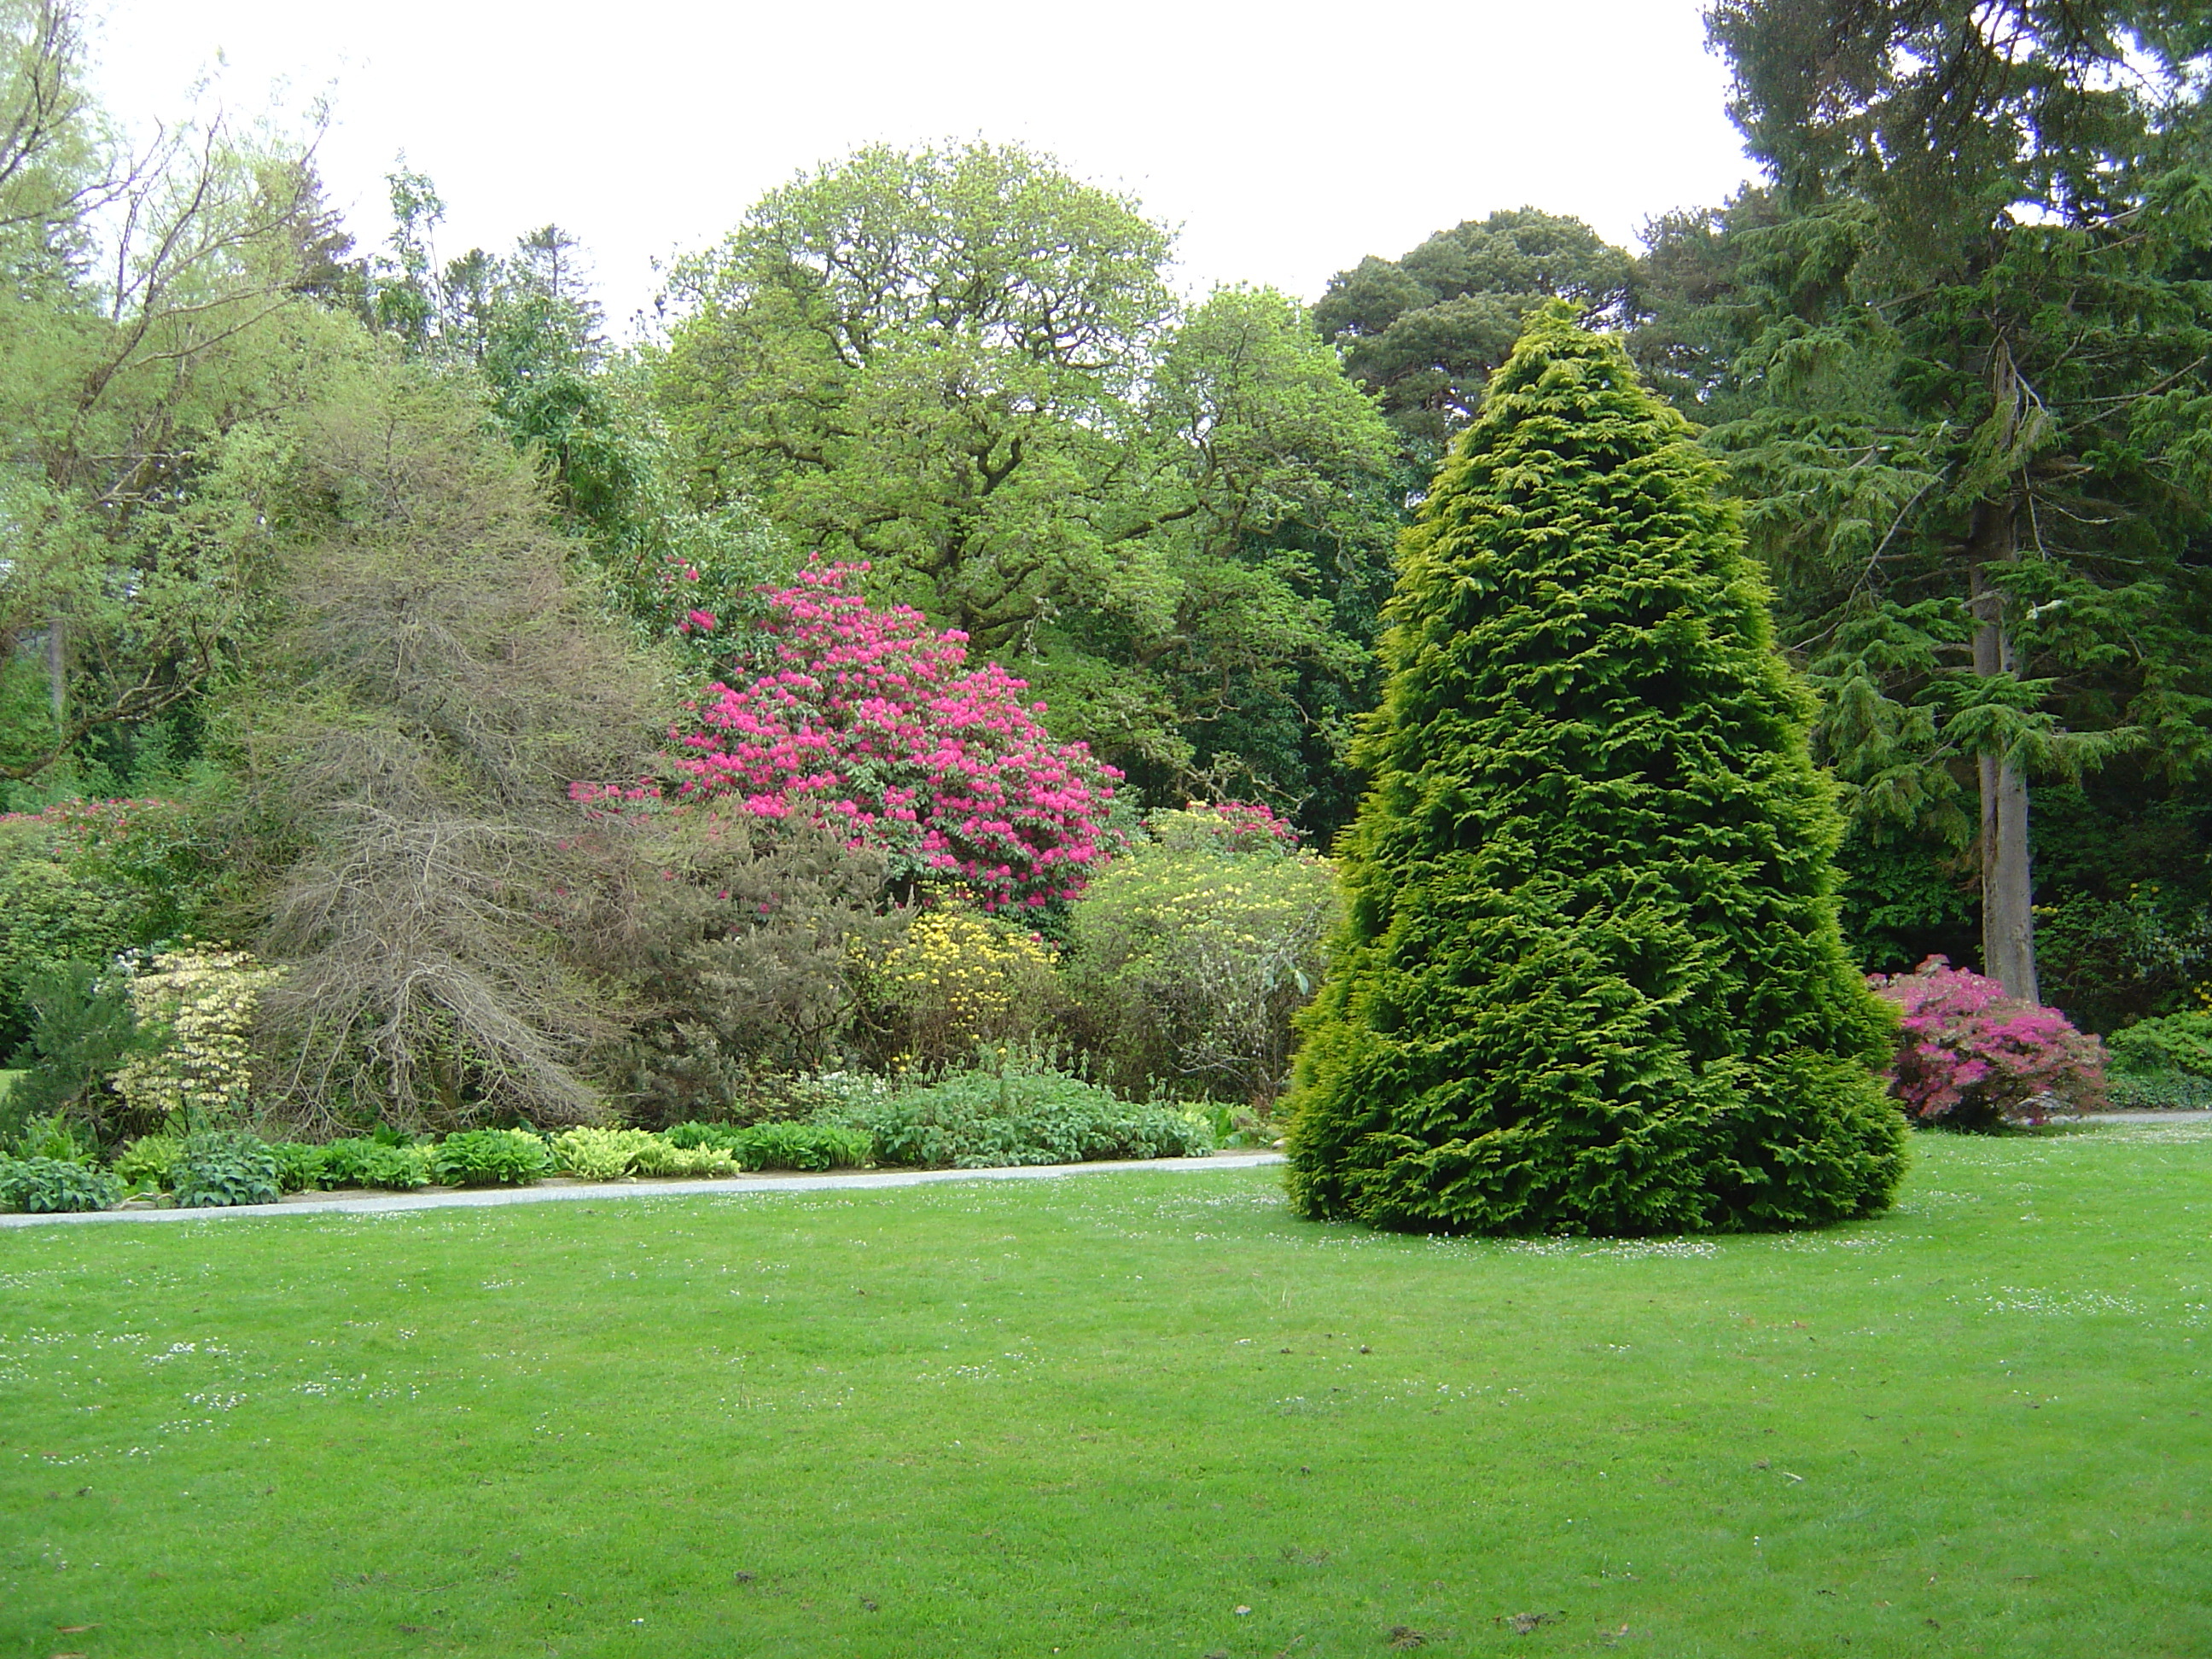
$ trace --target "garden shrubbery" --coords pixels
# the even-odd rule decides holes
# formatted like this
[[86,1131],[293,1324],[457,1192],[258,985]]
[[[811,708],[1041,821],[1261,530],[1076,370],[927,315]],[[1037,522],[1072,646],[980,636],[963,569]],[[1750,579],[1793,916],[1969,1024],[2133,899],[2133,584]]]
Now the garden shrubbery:
[[1053,953],[1036,935],[1007,921],[952,903],[915,915],[902,937],[864,981],[860,1023],[872,1058],[890,1071],[933,1070],[969,1060],[980,1048],[1023,1043],[1036,1036],[1052,1017],[1055,996]]
[[29,1035],[11,1058],[21,1074],[0,1103],[0,1135],[40,1114],[64,1113],[84,1126],[98,1139],[111,1139],[124,1131],[121,1099],[112,1086],[118,1072],[162,1040],[160,1033],[139,1026],[131,1006],[128,976],[114,967],[67,961],[30,974],[21,990],[30,1022]]
[[2113,1033],[2106,1041],[2112,1066],[2117,1071],[2136,1076],[2180,1073],[2201,1079],[2212,1079],[2212,1011],[2197,1010],[2142,1020]]
[[1913,974],[1874,977],[1871,986],[1899,1010],[1903,1036],[1893,1071],[1893,1091],[1911,1118],[1960,1128],[1988,1128],[2002,1123],[2039,1121],[2059,1110],[2077,1110],[2102,1103],[2105,1093],[2103,1048],[2096,1036],[2079,1032],[2060,1011],[2009,999],[1998,981],[1934,957],[1925,960]]
[[11,1046],[27,1036],[33,1016],[26,995],[33,978],[67,963],[103,966],[120,955],[183,933],[225,884],[206,828],[184,804],[156,799],[68,800],[35,812],[0,814],[0,1047]]
[[2106,1077],[2107,1104],[2117,1109],[2212,1109],[2212,1011],[2200,1009],[2142,1020],[2113,1033],[2106,1042],[2111,1066]]
[[872,1103],[852,1109],[845,1122],[872,1140],[880,1162],[928,1167],[994,1167],[1115,1159],[1201,1156],[1213,1149],[1212,1128],[1202,1115],[1183,1109],[1125,1102],[1103,1087],[1052,1069],[961,1072],[892,1093]]
[[638,863],[623,903],[627,921],[601,947],[600,968],[634,989],[639,1005],[629,1034],[607,1049],[606,1072],[638,1121],[661,1124],[724,1111],[763,1078],[816,1070],[841,1058],[863,980],[902,933],[909,912],[886,902],[886,856],[803,823],[765,821],[718,802],[638,817],[603,817],[603,834],[625,838]]
[[211,1123],[241,1120],[250,1109],[252,1080],[251,1035],[256,1004],[264,989],[280,977],[282,970],[262,966],[249,953],[206,946],[190,940],[154,957],[149,969],[129,980],[129,996],[136,1026],[156,1038],[128,1059],[115,1073],[112,1086],[137,1120],[154,1122]]
[[1151,815],[1146,838],[1102,870],[1071,908],[1067,989],[1070,1023],[1106,1078],[1124,1092],[1201,1095],[1267,1109],[1287,1084],[1293,1043],[1292,1016],[1310,1000],[1325,971],[1327,942],[1341,919],[1334,872],[1328,861],[1298,849],[1289,829],[1263,807],[1194,807]]

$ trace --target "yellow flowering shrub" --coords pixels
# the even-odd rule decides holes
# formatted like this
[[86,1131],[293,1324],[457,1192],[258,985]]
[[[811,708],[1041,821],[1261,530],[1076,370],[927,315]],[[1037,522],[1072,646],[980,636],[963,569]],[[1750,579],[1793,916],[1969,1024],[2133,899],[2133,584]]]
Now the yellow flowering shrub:
[[1035,1036],[1050,1018],[1054,983],[1052,951],[1037,936],[991,916],[952,905],[922,912],[867,979],[861,1017],[885,1061],[896,1066],[928,1069],[967,1061],[980,1046],[1023,1042]]
[[155,957],[151,970],[135,978],[129,988],[133,1015],[139,1028],[161,1030],[166,1037],[160,1049],[132,1057],[116,1074],[114,1086],[135,1115],[165,1123],[179,1118],[193,1126],[242,1117],[248,1108],[252,1079],[250,1036],[257,1000],[283,969],[262,964],[248,953],[187,942]]

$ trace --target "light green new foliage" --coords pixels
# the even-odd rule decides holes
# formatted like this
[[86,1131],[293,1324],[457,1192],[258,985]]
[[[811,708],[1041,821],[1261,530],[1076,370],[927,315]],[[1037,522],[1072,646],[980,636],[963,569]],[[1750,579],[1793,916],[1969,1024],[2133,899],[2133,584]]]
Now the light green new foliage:
[[1126,199],[1080,182],[1023,148],[975,143],[906,153],[875,145],[769,194],[719,251],[679,266],[674,288],[693,305],[674,330],[660,382],[677,434],[693,455],[702,497],[753,494],[800,545],[867,559],[913,580],[915,593],[990,650],[1036,616],[1038,598],[1109,567],[1099,518],[1121,489],[1118,438],[1149,351],[1174,306],[1162,276],[1170,237]]
[[649,1132],[635,1129],[579,1127],[564,1131],[552,1140],[554,1157],[559,1169],[588,1181],[614,1181],[637,1171],[640,1158],[651,1155],[660,1144]]
[[1351,916],[1328,985],[1307,1018],[1292,1100],[1291,1194],[1304,1212],[1423,1230],[1630,1232],[1796,1226],[1867,1213],[1887,1204],[1902,1167],[1902,1123],[1875,1078],[1892,1028],[1840,948],[1833,895],[1837,811],[1806,750],[1810,701],[1774,649],[1763,586],[1686,423],[1644,390],[1618,340],[1587,333],[1564,304],[1534,318],[1407,534],[1384,646],[1389,689],[1356,755],[1376,780],[1341,856]]
[[731,1176],[738,1174],[742,1166],[728,1149],[713,1146],[679,1147],[656,1135],[633,1156],[633,1165],[639,1175],[696,1177]]

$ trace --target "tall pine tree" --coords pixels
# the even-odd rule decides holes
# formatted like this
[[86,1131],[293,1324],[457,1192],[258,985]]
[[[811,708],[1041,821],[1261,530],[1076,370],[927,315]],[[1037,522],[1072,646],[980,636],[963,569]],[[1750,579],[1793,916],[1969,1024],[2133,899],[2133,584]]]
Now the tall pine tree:
[[[1978,871],[1982,967],[2015,994],[2100,1018],[2165,1010],[2193,975],[2169,974],[2192,907],[2205,927],[2201,854],[2116,862],[2111,849],[2153,812],[2185,820],[2212,755],[2212,654],[2205,650],[2212,501],[2212,183],[2204,91],[2212,66],[2212,15],[2204,8],[2110,0],[1713,0],[1708,25],[1735,71],[1731,111],[1771,181],[1719,214],[1662,222],[1638,290],[1656,314],[1640,350],[1702,422],[1745,503],[1751,547],[1776,580],[1789,640],[1825,696],[1817,750],[1852,792],[1850,922],[1859,942],[1887,966],[1951,944],[1972,899],[1953,877]],[[2120,960],[2083,947],[2086,934],[2143,936]],[[2176,874],[2192,892],[2178,908],[2136,898]],[[2030,781],[2060,812],[2040,819],[2031,865]],[[2037,933],[2056,923],[2058,973],[2039,968]],[[2115,980],[2138,994],[2112,1005]]]
[[1535,314],[1407,534],[1383,648],[1389,688],[1357,756],[1376,780],[1342,851],[1351,917],[1328,983],[1307,1017],[1291,1104],[1291,1192],[1302,1212],[1405,1229],[1620,1233],[1778,1227],[1823,1223],[1883,1207],[1902,1170],[1902,1120],[1875,1079],[1891,1028],[1839,945],[1832,860],[1840,821],[1806,747],[1811,702],[1774,649],[1763,586],[1688,424],[1643,387],[1620,342],[1579,327],[1571,307],[1556,302]]

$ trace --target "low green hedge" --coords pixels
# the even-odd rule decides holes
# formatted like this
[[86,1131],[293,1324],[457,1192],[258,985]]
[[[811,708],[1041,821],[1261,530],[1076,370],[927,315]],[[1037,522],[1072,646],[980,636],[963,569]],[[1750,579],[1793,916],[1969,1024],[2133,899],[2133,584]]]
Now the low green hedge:
[[1125,1102],[1099,1085],[1053,1070],[1004,1075],[981,1071],[955,1074],[851,1109],[842,1125],[865,1132],[873,1141],[879,1162],[927,1167],[981,1168],[1206,1155],[1215,1148],[1212,1127],[1200,1114],[1178,1108]]
[[916,1166],[969,1168],[1200,1155],[1212,1150],[1215,1133],[1203,1115],[1188,1110],[1123,1102],[1106,1089],[1054,1071],[1030,1071],[1008,1076],[975,1072],[907,1089],[840,1091],[809,1120],[736,1124],[684,1122],[659,1134],[624,1127],[578,1127],[549,1137],[525,1129],[459,1131],[436,1142],[406,1143],[388,1133],[324,1143],[265,1142],[241,1129],[143,1136],[116,1154],[112,1173],[48,1158],[0,1164],[0,1202],[18,1208],[97,1208],[116,1203],[129,1188],[170,1189],[179,1206],[205,1207],[275,1202],[282,1193],[355,1188],[409,1191],[429,1185],[526,1185],[556,1170],[599,1182],[635,1176],[708,1177],[769,1170],[820,1171],[880,1162]]

